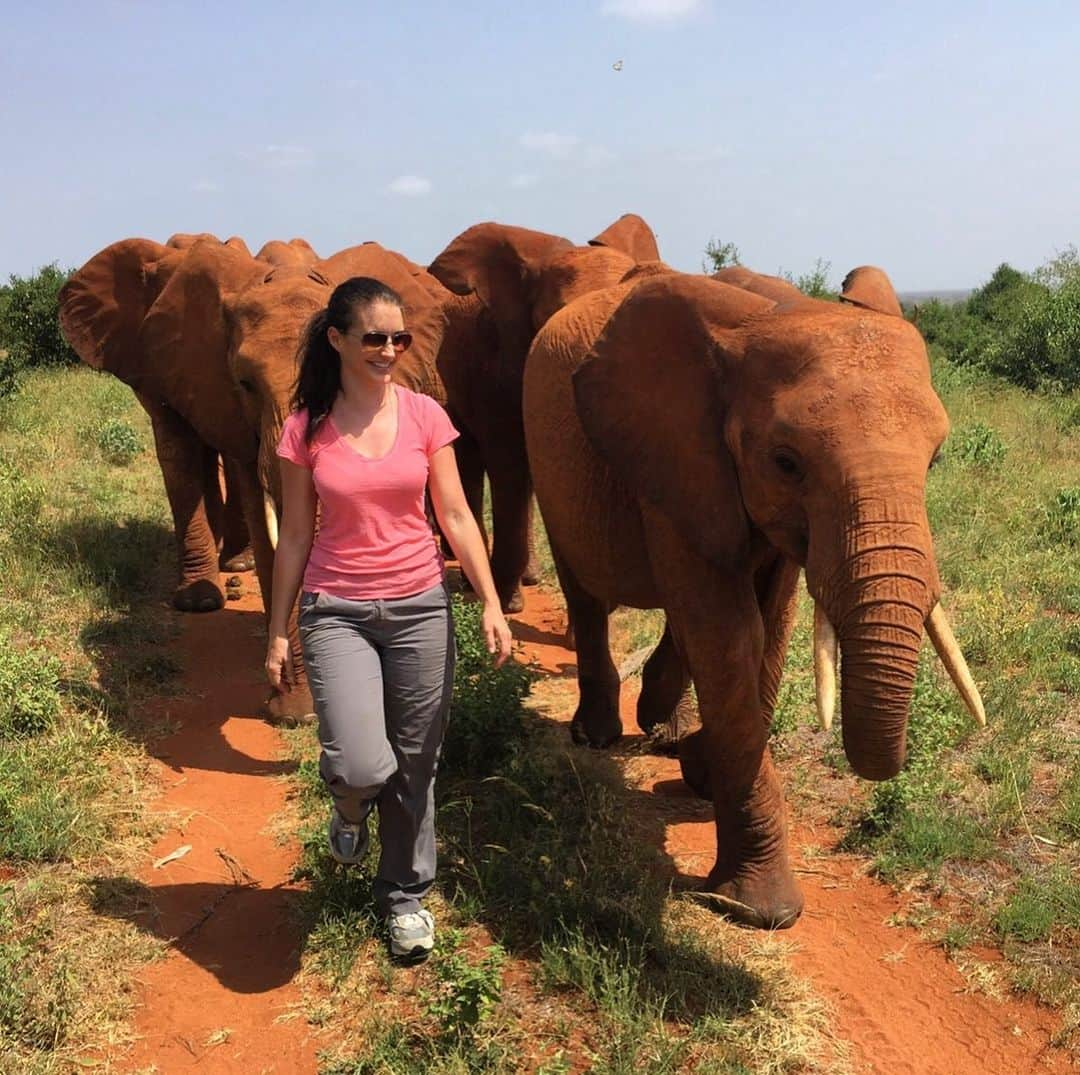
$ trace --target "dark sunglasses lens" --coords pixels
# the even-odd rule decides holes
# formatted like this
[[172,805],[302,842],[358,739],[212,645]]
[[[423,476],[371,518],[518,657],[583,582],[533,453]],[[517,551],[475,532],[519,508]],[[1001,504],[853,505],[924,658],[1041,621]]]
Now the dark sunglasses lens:
[[412,342],[412,336],[409,332],[404,331],[391,334],[383,332],[367,332],[362,335],[361,339],[363,346],[381,349],[385,347],[388,341],[392,344],[395,350],[399,352],[407,350]]

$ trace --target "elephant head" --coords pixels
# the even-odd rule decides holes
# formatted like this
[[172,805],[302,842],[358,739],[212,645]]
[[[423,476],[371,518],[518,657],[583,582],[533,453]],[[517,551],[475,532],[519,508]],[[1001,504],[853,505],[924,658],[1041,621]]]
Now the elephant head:
[[670,521],[696,553],[725,570],[750,562],[753,549],[770,546],[805,569],[808,590],[817,604],[822,670],[835,658],[827,637],[834,628],[842,654],[842,716],[845,751],[856,773],[875,780],[894,776],[904,760],[907,716],[923,629],[927,629],[973,711],[981,717],[981,704],[939,608],[940,583],[925,505],[925,476],[948,431],[948,419],[931,385],[926,347],[917,331],[899,316],[893,291],[859,307],[811,300],[765,279],[743,278],[741,287],[705,278],[671,274],[641,281],[622,299],[572,380],[575,404],[586,436],[623,486]]
[[453,240],[428,268],[430,273],[456,294],[475,293],[494,320],[505,361],[517,374],[523,369],[525,357],[536,332],[556,311],[581,295],[616,284],[637,262],[631,249],[649,254],[652,261],[657,257],[653,235],[639,217],[626,215],[586,246],[575,246],[568,239],[522,228],[491,223],[475,225]]
[[[179,250],[185,250],[199,242],[207,241],[215,243],[223,242],[210,233],[175,233],[165,242],[167,247]],[[222,244],[242,253],[250,254],[250,250],[244,240],[238,236],[232,236]]]
[[261,247],[255,256],[257,260],[264,261],[276,266],[295,268],[306,268],[319,260],[318,255],[307,241],[299,238],[294,238],[287,242],[277,240],[270,240]]

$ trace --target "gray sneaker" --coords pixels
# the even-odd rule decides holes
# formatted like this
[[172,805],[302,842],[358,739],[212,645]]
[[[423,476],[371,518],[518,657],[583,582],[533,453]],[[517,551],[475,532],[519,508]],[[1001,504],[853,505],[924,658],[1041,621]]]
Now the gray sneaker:
[[387,919],[387,923],[390,940],[390,952],[393,957],[414,961],[420,961],[429,955],[434,945],[434,921],[430,912],[422,908],[419,912],[400,914],[390,914]]
[[339,864],[354,865],[362,861],[368,851],[369,837],[367,819],[359,823],[351,823],[345,820],[334,806],[331,813],[328,831],[328,842],[331,855]]

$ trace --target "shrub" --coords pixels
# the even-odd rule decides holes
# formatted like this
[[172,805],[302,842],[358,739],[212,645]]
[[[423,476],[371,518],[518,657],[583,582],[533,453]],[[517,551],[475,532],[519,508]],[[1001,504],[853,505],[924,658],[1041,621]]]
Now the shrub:
[[1058,492],[1052,502],[1045,510],[1042,528],[1043,534],[1052,541],[1072,545],[1080,543],[1080,488],[1066,488]]
[[28,479],[21,470],[0,456],[0,542],[25,538],[34,531],[44,503],[44,490],[42,486]]
[[458,773],[472,777],[481,777],[492,771],[496,764],[514,751],[522,737],[522,702],[531,688],[533,673],[527,667],[510,660],[500,669],[494,667],[481,630],[481,604],[455,596],[452,603],[457,645],[457,656],[450,718],[443,750],[444,765]]
[[961,463],[986,467],[993,467],[998,465],[1005,459],[1006,447],[996,432],[982,423],[977,422],[956,432],[950,440],[947,456]]
[[136,430],[127,422],[121,419],[108,419],[98,427],[97,442],[99,450],[106,461],[116,465],[128,464],[143,448]]
[[732,242],[721,242],[715,239],[711,239],[706,243],[705,254],[705,259],[702,264],[702,272],[707,273],[715,273],[726,267],[737,266],[742,264],[737,246]]
[[54,262],[29,278],[11,276],[8,297],[0,312],[0,348],[7,350],[9,359],[16,369],[38,366],[59,366],[75,364],[79,359],[61,334],[58,313],[58,293],[72,272],[60,270]]
[[0,739],[26,736],[39,733],[50,728],[60,714],[61,702],[58,688],[61,665],[55,658],[40,650],[17,648],[6,633],[0,633]]

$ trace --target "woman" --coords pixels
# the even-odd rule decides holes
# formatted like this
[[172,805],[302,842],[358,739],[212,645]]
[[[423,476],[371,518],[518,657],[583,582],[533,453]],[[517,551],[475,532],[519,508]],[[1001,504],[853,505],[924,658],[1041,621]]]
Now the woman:
[[320,772],[333,797],[328,837],[331,855],[341,863],[359,863],[368,848],[368,814],[377,805],[382,852],[375,882],[375,898],[387,921],[392,956],[423,959],[434,944],[434,921],[421,902],[435,878],[434,779],[449,707],[454,661],[454,639],[442,559],[424,509],[424,491],[427,486],[439,525],[483,604],[482,622],[488,648],[499,665],[509,656],[511,637],[496,594],[482,537],[463,494],[451,442],[458,436],[439,404],[391,382],[395,360],[411,344],[398,294],[377,280],[357,276],[336,287],[326,308],[311,320],[301,345],[294,410],[284,423],[280,440],[283,510],[274,573],[266,673],[275,689],[287,689],[293,675],[286,625],[303,578],[299,624],[302,647],[319,722]]

